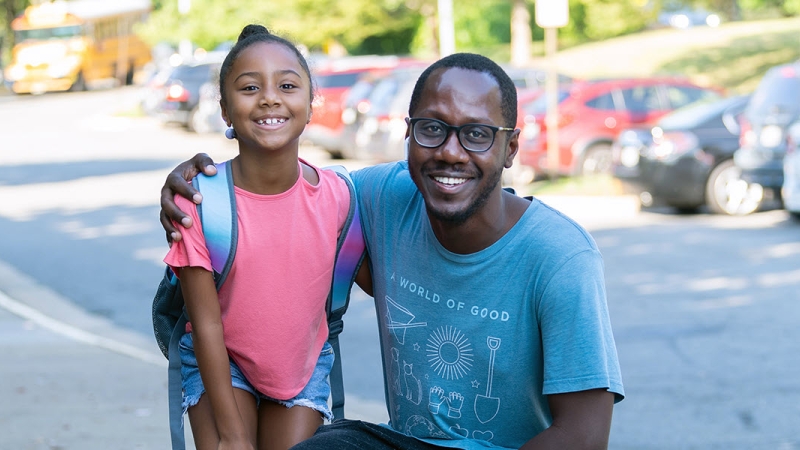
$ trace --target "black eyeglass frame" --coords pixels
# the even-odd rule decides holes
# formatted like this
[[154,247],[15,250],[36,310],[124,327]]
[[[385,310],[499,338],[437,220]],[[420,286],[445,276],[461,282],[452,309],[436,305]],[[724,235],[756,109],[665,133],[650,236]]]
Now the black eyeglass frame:
[[[445,143],[450,135],[450,131],[454,130],[459,143],[466,151],[477,153],[482,153],[487,151],[492,148],[498,131],[515,131],[515,128],[501,127],[480,123],[469,123],[459,126],[453,126],[443,121],[436,119],[424,117],[417,117],[413,118],[407,117],[406,122],[411,128],[411,135],[417,144],[425,148],[435,148],[439,147]],[[486,149],[482,150],[473,150],[466,147],[462,141],[460,132],[463,128],[479,126],[492,130],[492,138],[490,143]],[[424,120],[436,122],[441,125],[446,131],[441,143],[437,145],[427,145],[418,141],[416,134],[416,123]]]

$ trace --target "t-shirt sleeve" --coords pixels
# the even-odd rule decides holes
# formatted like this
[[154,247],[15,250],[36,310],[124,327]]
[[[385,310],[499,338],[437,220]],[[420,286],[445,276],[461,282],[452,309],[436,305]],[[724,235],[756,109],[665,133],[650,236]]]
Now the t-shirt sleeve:
[[538,307],[538,312],[542,336],[542,348],[544,360],[544,375],[543,394],[547,395],[603,388],[615,393],[615,401],[620,401],[624,395],[617,353],[611,326],[606,297],[602,257],[597,250],[584,250],[572,256],[556,271],[548,283]]
[[172,268],[175,273],[179,276],[181,267],[200,267],[212,272],[209,252],[206,246],[202,228],[196,205],[192,202],[176,194],[175,202],[180,209],[185,212],[191,217],[193,225],[187,229],[178,224],[174,224],[181,231],[182,237],[181,241],[174,242],[168,253],[164,259],[165,263]]

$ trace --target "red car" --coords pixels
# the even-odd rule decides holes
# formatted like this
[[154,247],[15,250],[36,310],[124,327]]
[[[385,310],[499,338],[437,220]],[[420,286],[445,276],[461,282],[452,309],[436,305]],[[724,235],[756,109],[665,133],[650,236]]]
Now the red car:
[[364,76],[370,73],[381,73],[405,64],[409,64],[411,60],[394,56],[364,56],[339,59],[325,63],[322,68],[317,70],[314,79],[316,86],[316,94],[312,105],[313,109],[312,119],[306,128],[303,137],[313,144],[324,148],[334,157],[342,157],[342,134],[344,127],[342,117],[344,100],[351,87]]
[[[654,124],[662,116],[675,109],[701,99],[723,97],[723,90],[701,87],[681,78],[632,78],[577,81],[569,85],[561,85],[558,92],[558,129],[559,165],[556,174],[568,176],[597,173],[611,173],[612,163],[611,145],[620,130],[634,126],[645,126]],[[518,163],[538,176],[548,172],[546,112],[548,95],[534,95],[520,98],[520,112],[519,125],[522,130]]]

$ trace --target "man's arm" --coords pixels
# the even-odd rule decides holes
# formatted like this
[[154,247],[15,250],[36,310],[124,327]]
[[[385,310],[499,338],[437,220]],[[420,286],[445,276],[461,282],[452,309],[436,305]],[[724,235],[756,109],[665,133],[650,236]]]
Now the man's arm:
[[560,394],[548,395],[548,401],[553,419],[551,426],[523,445],[520,449],[529,450],[556,449],[607,449],[608,445],[614,401],[614,394],[604,389],[593,389],[584,391]]
[[161,202],[160,219],[162,227],[166,230],[167,242],[178,241],[182,238],[179,230],[174,226],[172,220],[188,228],[192,226],[191,218],[176,205],[173,198],[176,194],[191,200],[196,204],[202,203],[202,196],[189,182],[201,171],[207,175],[215,175],[217,171],[213,161],[207,154],[199,153],[189,160],[181,163],[168,175],[164,185],[161,190]]

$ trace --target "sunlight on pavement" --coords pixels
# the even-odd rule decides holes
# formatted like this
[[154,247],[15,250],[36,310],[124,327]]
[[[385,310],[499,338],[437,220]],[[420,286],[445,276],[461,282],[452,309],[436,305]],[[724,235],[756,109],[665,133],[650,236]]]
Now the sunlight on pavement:
[[137,207],[157,205],[159,201],[160,189],[166,177],[165,170],[158,170],[105,176],[91,177],[56,183],[44,183],[15,186],[0,186],[0,198],[7,199],[0,203],[0,216],[17,221],[26,221],[35,219],[37,215],[56,212],[70,214],[87,212],[115,206]]

